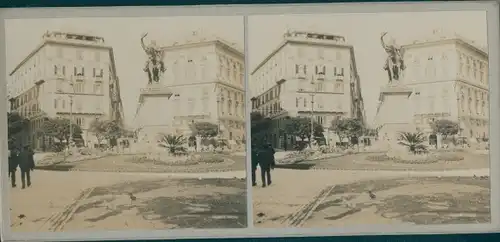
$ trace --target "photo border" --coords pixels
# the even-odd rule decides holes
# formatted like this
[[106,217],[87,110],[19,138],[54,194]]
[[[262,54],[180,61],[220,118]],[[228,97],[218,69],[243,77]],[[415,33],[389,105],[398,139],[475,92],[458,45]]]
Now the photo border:
[[[187,229],[146,231],[142,230],[90,232],[64,232],[52,233],[48,232],[12,233],[10,228],[9,195],[8,176],[1,176],[2,198],[0,202],[2,217],[1,224],[2,238],[9,241],[57,241],[83,240],[152,239],[239,238],[247,237],[256,238],[279,237],[326,236],[389,234],[431,234],[454,233],[480,233],[497,231],[499,227],[500,212],[498,203],[500,196],[499,190],[500,178],[497,173],[500,169],[500,162],[491,162],[499,159],[500,151],[500,111],[500,99],[499,95],[500,84],[496,81],[490,81],[490,147],[497,147],[490,150],[491,214],[491,224],[440,225],[421,226],[393,225],[377,225],[314,229],[294,228],[262,228],[254,229],[252,219],[253,211],[251,182],[249,178],[251,163],[250,146],[251,148],[250,121],[251,104],[248,92],[249,75],[248,62],[248,44],[245,40],[245,80],[247,104],[246,108],[247,184],[248,229],[217,229],[197,230]],[[489,80],[496,80],[500,78],[498,44],[500,43],[499,30],[498,2],[433,2],[431,3],[340,3],[271,5],[244,5],[222,6],[212,5],[208,6],[134,7],[102,7],[56,8],[6,9],[0,10],[0,20],[16,18],[22,19],[37,18],[117,17],[163,17],[186,16],[229,16],[240,15],[244,17],[245,39],[247,35],[247,15],[313,14],[399,12],[448,11],[486,11],[488,28]],[[6,105],[6,97],[0,103],[0,134],[6,137],[7,132]],[[0,73],[6,73],[6,48],[5,43],[0,46],[0,53],[3,57],[0,63]],[[2,161],[7,159],[7,143],[0,139]],[[5,42],[5,20],[0,26],[0,35]],[[6,96],[6,81],[0,87],[0,95]],[[0,172],[7,170],[7,162],[0,162]]]

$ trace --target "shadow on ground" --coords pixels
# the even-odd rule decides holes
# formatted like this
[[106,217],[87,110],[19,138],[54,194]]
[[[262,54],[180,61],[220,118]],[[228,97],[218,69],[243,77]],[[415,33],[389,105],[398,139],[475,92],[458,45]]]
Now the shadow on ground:
[[[490,181],[486,178],[458,177],[429,177],[425,178],[412,178],[362,181],[354,183],[335,186],[328,196],[320,205],[316,207],[310,219],[317,219],[336,220],[347,218],[353,214],[366,212],[366,210],[374,209],[375,213],[383,219],[396,220],[402,222],[416,224],[456,224],[487,223],[491,222],[490,205]],[[369,190],[378,196],[374,199],[370,199],[368,194]],[[431,189],[438,186],[449,189]],[[405,186],[411,186],[412,190],[406,190]]]
[[[246,185],[245,179],[176,179],[141,181],[117,184],[112,186],[95,188],[89,196],[76,211],[73,217],[77,217],[91,210],[102,207],[98,216],[84,216],[86,222],[93,223],[101,221],[114,216],[120,216],[127,212],[134,211],[135,215],[139,216],[148,221],[161,222],[167,228],[195,228],[199,229],[216,228],[243,228],[247,226]],[[130,194],[135,197],[134,201],[130,198]]]

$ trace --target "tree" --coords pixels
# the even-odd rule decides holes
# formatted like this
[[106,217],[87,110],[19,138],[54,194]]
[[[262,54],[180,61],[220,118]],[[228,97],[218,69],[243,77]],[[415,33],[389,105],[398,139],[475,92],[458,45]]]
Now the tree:
[[219,129],[217,124],[215,124],[208,122],[197,122],[192,124],[190,128],[191,128],[192,134],[194,136],[199,136],[203,139],[211,138],[217,136],[219,133]]
[[330,129],[335,132],[338,137],[340,142],[342,143],[345,137],[347,137],[348,132],[347,127],[345,120],[340,117],[336,117],[331,123]]
[[120,138],[124,133],[124,131],[120,126],[118,122],[110,120],[101,120],[95,119],[90,125],[90,131],[94,133],[95,133],[99,146],[102,142],[102,141],[106,139],[111,140]]
[[89,131],[90,131],[94,133],[97,139],[99,146],[105,138],[106,134],[106,131],[105,122],[101,120],[97,119],[96,119],[92,121],[89,127]]
[[174,155],[179,153],[180,152],[185,152],[185,147],[183,146],[186,142],[186,139],[181,135],[171,135],[161,134],[161,137],[158,143],[159,146],[168,149],[169,153]]
[[425,136],[423,133],[419,132],[414,133],[408,132],[403,132],[399,134],[399,144],[408,147],[409,151],[413,153],[414,154],[418,153],[419,151],[423,151],[427,150],[427,147],[423,144],[425,141]]
[[[61,143],[69,144],[70,136],[70,120],[63,118],[46,118],[43,123],[41,127],[37,131],[37,132],[47,137],[55,138]],[[82,140],[82,131],[80,126],[76,123],[72,123],[71,127],[72,127],[73,140]]]
[[7,113],[8,121],[8,145],[9,149],[20,148],[21,144],[22,141],[26,139],[29,135],[29,131],[25,132],[29,129],[29,120],[23,117],[16,112],[10,112],[12,113]]
[[349,138],[351,141],[356,140],[361,136],[362,136],[364,131],[364,127],[362,121],[358,119],[354,118],[342,118],[338,117],[332,121],[331,129],[336,133],[340,140],[342,142],[344,138]]
[[108,120],[110,121],[105,121],[105,126],[104,124],[105,130],[105,135],[107,139],[117,139],[123,136],[123,130],[118,122],[119,121],[112,120]]
[[271,119],[266,117],[259,112],[252,112],[250,116],[251,116],[251,136],[252,144],[254,144],[258,146],[262,145],[265,141],[270,130],[272,125],[272,121]]
[[442,119],[441,120],[437,120],[433,122],[432,121],[431,127],[434,133],[436,133],[442,135],[444,140],[448,136],[454,135],[458,134],[458,133],[460,129],[459,124],[450,120]]
[[[285,132],[293,136],[298,137],[303,141],[311,136],[311,121],[309,118],[299,117],[294,117],[296,118],[291,118],[286,120],[285,123]],[[323,132],[324,131],[322,126],[316,122],[314,122],[313,125],[313,132],[315,137],[319,138],[324,137]],[[311,144],[311,140],[309,140],[309,144]]]

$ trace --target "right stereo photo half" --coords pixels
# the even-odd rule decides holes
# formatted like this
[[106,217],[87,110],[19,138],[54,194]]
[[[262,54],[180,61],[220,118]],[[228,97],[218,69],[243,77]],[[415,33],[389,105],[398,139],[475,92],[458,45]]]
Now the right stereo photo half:
[[249,80],[249,95],[251,99],[251,146],[254,225],[259,228],[317,228],[368,225],[444,225],[490,223],[489,102],[487,33],[486,11],[426,12],[311,15],[249,16],[247,29]]

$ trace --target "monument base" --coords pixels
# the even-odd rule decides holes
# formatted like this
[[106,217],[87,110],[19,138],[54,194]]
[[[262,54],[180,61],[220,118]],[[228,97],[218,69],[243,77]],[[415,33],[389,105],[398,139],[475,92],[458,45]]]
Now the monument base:
[[389,85],[382,88],[380,92],[379,104],[376,121],[379,129],[378,133],[380,138],[379,140],[385,144],[387,150],[393,151],[406,148],[403,146],[398,144],[398,140],[401,132],[415,132],[416,128],[413,122],[413,117],[412,106],[408,97],[413,93],[412,89],[399,84],[400,85]]
[[168,132],[171,127],[172,118],[168,111],[169,105],[169,100],[172,95],[171,91],[169,88],[157,83],[153,84],[149,84],[147,87],[140,90],[139,103],[136,115],[136,128],[138,132],[138,139],[140,146],[149,147],[146,149],[152,149],[152,147],[157,147],[157,143],[161,135]]

